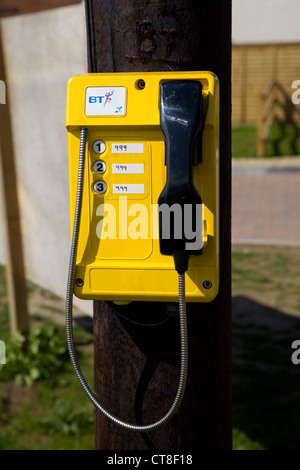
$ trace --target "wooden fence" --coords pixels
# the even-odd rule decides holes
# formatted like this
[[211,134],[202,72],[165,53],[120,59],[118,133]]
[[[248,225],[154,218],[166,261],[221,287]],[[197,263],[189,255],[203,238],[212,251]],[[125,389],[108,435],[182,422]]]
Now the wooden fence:
[[[291,100],[293,90],[291,86],[293,81],[300,79],[300,43],[298,44],[247,45],[233,45],[232,50],[232,120],[233,124],[252,124],[257,125],[261,109],[261,95],[271,83],[279,83],[283,92]],[[294,113],[298,116],[294,117],[300,121],[300,117],[299,113]]]
[[271,81],[267,86],[259,98],[259,103],[257,125],[257,156],[263,156],[265,143],[267,142],[272,124],[275,121],[282,123],[298,124],[300,119],[300,107],[294,105],[289,94],[279,82]]

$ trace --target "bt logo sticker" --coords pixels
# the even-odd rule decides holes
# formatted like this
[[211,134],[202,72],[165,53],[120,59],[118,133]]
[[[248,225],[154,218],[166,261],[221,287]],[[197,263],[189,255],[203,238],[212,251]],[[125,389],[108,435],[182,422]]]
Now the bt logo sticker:
[[86,89],[85,112],[86,116],[102,116],[125,115],[126,91],[125,87],[89,87]]
[[108,103],[112,101],[111,95],[112,96],[115,90],[111,91],[113,92],[108,92],[104,95],[106,96],[90,96],[89,99],[89,103],[102,103],[103,99],[104,101],[103,107],[104,106]]

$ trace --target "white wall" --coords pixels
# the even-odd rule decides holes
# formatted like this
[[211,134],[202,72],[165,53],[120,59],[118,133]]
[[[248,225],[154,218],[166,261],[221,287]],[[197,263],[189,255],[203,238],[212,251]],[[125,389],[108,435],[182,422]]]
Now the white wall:
[[233,44],[243,44],[285,42],[300,42],[300,0],[232,0],[232,34]]
[[[42,12],[3,19],[2,25],[7,73],[7,92],[10,96],[15,151],[24,241],[26,274],[29,279],[60,296],[65,297],[70,238],[67,134],[65,126],[66,88],[68,79],[72,76],[87,71],[86,56],[86,40],[84,8],[82,4]],[[0,262],[5,263],[5,249],[3,235],[0,239]],[[85,303],[79,302],[83,309],[91,309]]]

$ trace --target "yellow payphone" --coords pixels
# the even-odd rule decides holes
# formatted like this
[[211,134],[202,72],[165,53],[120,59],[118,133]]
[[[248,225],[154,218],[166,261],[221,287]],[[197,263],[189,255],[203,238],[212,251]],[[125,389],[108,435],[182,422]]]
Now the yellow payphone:
[[[210,302],[217,296],[219,279],[218,218],[218,202],[219,84],[217,77],[211,72],[150,72],[144,73],[85,74],[71,78],[68,84],[66,122],[69,144],[70,202],[72,241],[67,296],[67,322],[68,344],[72,362],[80,382],[91,400],[106,416],[116,423],[134,430],[145,431],[159,426],[171,418],[178,408],[184,392],[187,369],[187,343],[185,302]],[[156,301],[179,302],[181,323],[182,359],[178,391],[173,404],[166,416],[152,425],[138,426],[124,423],[109,414],[97,401],[83,378],[76,359],[72,335],[72,293],[83,299],[101,299],[114,302],[149,301]]]

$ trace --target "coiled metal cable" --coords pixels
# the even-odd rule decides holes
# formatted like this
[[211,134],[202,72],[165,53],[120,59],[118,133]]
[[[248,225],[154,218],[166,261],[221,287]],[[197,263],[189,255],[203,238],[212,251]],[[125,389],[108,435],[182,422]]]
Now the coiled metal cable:
[[145,432],[153,430],[161,426],[170,420],[176,413],[182,401],[186,385],[188,365],[188,342],[186,312],[185,289],[185,273],[179,275],[179,306],[180,328],[181,350],[180,376],[176,396],[169,410],[160,420],[148,425],[136,425],[125,422],[112,415],[99,403],[86,381],[81,371],[76,355],[73,334],[73,320],[72,316],[73,306],[73,291],[74,285],[79,231],[81,214],[85,163],[86,143],[87,128],[82,128],[80,134],[80,143],[77,190],[74,220],[67,285],[66,304],[66,327],[67,343],[71,361],[79,382],[87,395],[97,409],[111,421],[120,426],[134,431]]

